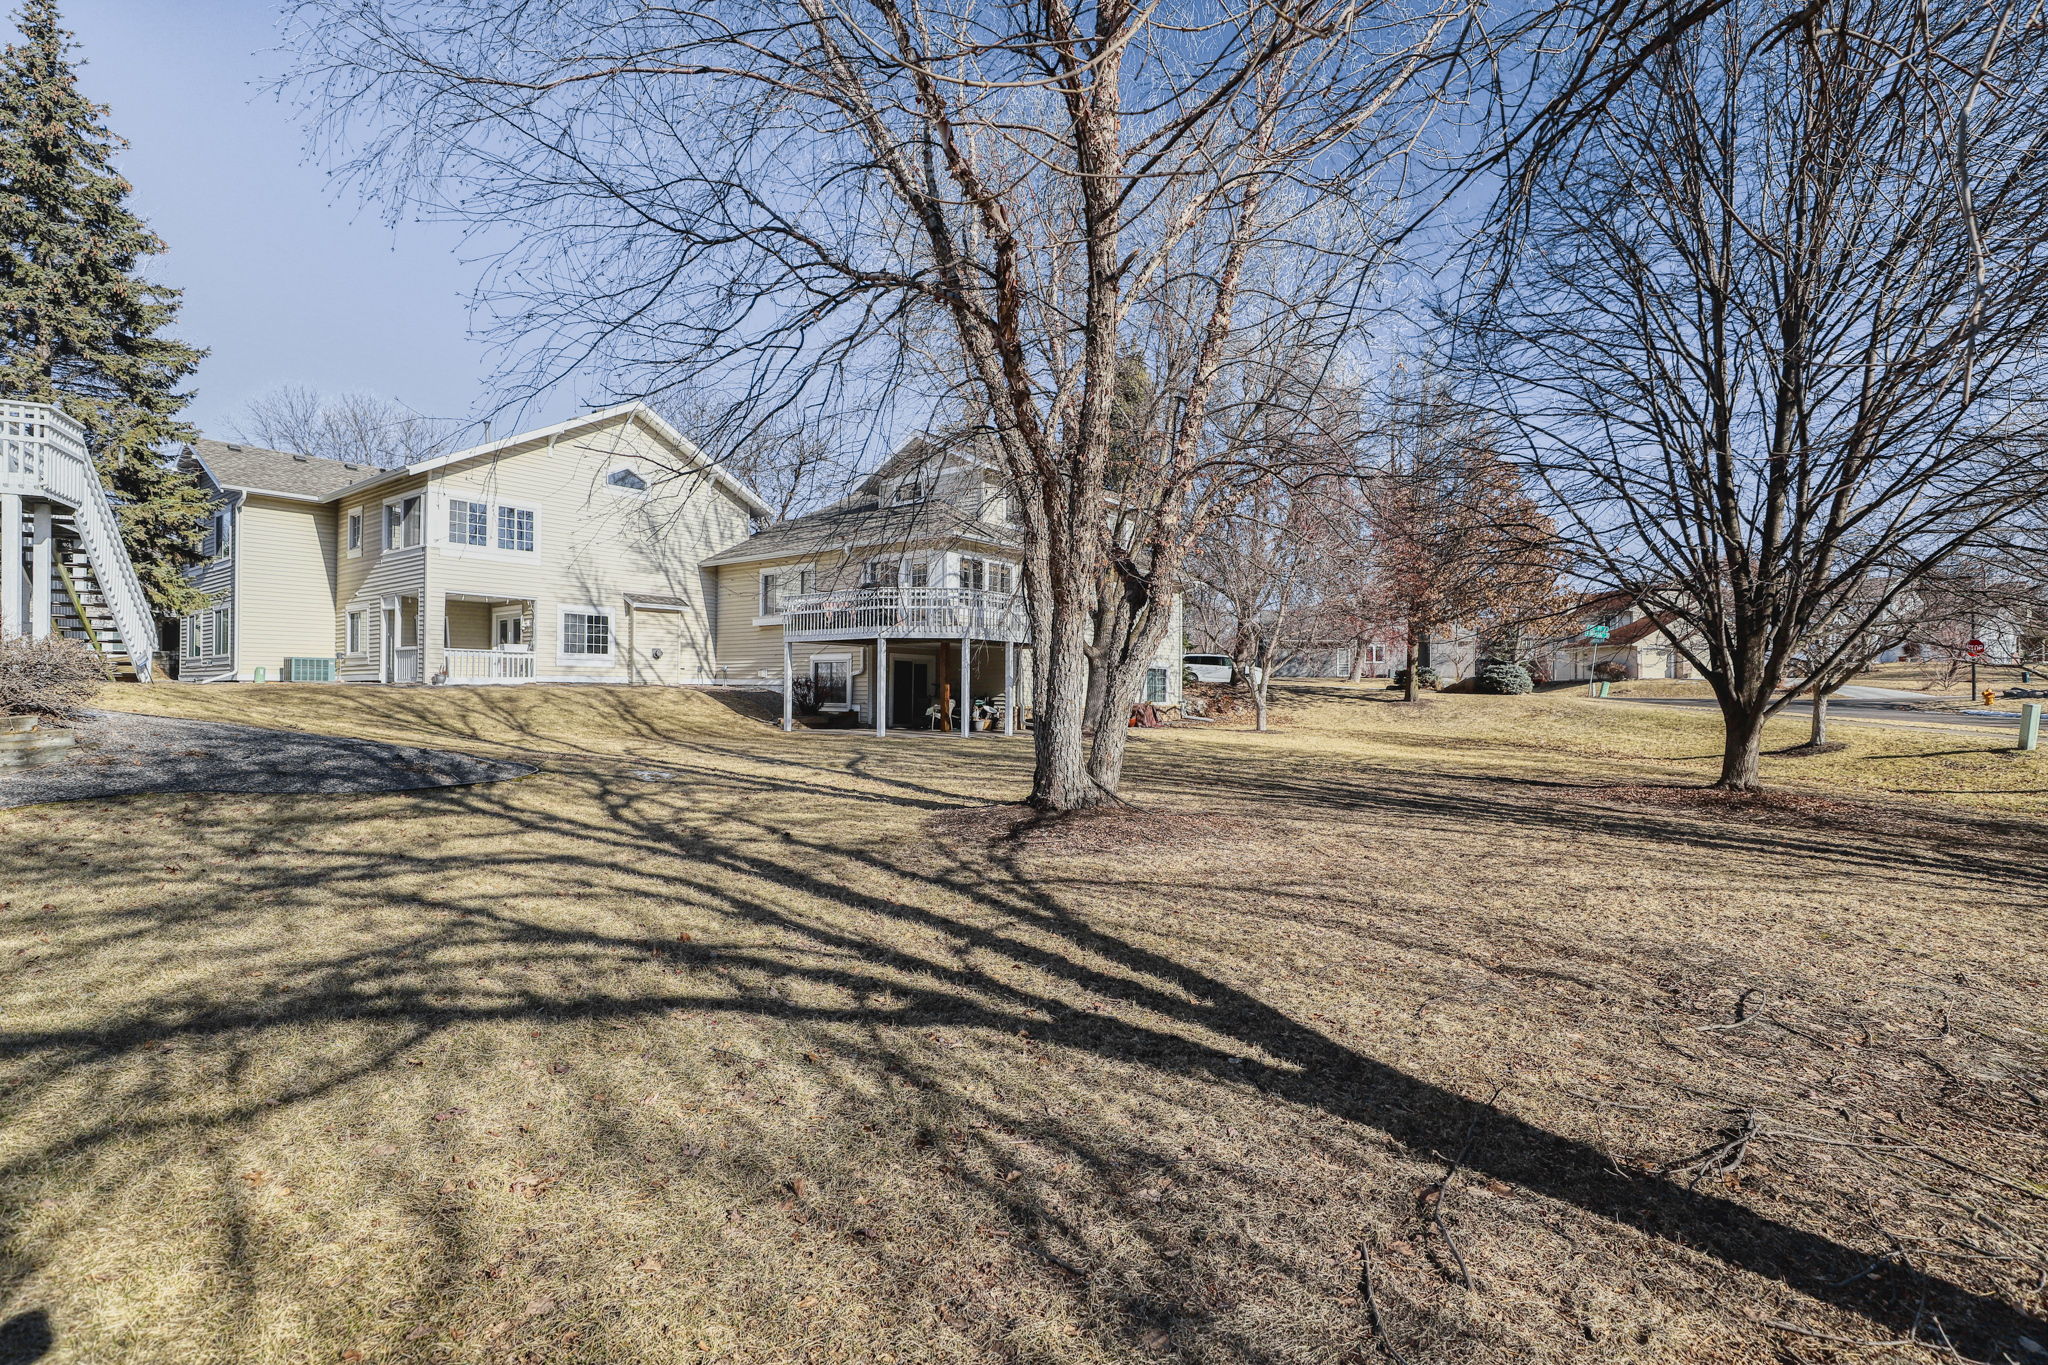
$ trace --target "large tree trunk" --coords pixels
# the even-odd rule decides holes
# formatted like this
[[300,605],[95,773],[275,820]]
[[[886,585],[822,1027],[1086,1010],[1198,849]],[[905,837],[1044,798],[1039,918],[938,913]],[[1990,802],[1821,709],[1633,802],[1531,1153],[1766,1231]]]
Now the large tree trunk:
[[1809,745],[1816,746],[1826,743],[1828,734],[1828,699],[1826,694],[1816,691],[1812,699],[1811,722]]
[[1411,625],[1406,635],[1404,701],[1415,702],[1419,700],[1419,651],[1416,633]]
[[1735,791],[1757,791],[1761,789],[1759,756],[1764,720],[1761,707],[1752,708],[1724,700],[1722,706],[1724,725],[1724,749],[1721,773],[1714,786],[1720,789]]
[[1087,612],[1077,604],[1050,603],[1043,609],[1033,606],[1035,719],[1034,738],[1035,769],[1030,804],[1043,812],[1061,812],[1087,808],[1111,798],[1089,776],[1084,728],[1089,681],[1086,642]]
[[1347,681],[1353,685],[1362,680],[1365,663],[1365,656],[1367,641],[1362,637],[1354,640]]

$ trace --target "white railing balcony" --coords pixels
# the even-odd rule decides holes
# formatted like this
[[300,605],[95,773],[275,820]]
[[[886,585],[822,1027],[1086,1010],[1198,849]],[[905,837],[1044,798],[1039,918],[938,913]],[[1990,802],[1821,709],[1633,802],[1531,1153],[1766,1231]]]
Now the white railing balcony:
[[783,599],[782,614],[785,638],[792,640],[864,639],[877,637],[954,639],[965,638],[1028,643],[1030,627],[1020,593],[958,588],[865,588],[813,593]]
[[451,683],[480,683],[528,681],[535,677],[535,657],[532,653],[500,650],[455,649],[443,650],[447,680]]

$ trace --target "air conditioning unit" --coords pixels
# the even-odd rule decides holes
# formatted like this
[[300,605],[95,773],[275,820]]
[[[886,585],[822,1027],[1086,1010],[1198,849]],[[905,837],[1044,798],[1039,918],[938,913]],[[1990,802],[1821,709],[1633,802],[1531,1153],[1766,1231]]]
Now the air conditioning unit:
[[288,657],[284,660],[281,681],[295,683],[336,682],[336,659],[330,656],[324,657]]

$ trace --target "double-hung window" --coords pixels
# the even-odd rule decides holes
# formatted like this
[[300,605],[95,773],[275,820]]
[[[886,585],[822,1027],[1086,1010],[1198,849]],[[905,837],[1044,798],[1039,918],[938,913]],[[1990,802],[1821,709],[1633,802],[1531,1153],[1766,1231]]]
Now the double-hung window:
[[864,586],[872,588],[895,588],[899,586],[900,578],[900,564],[894,559],[878,559],[867,562],[864,575]]
[[930,581],[930,567],[927,561],[918,560],[905,563],[903,579],[905,587],[928,588]]
[[601,613],[574,609],[565,609],[562,614],[562,640],[561,651],[564,655],[590,659],[609,658],[612,652],[612,641],[609,617]]
[[448,503],[449,519],[448,539],[450,544],[482,547],[489,543],[489,507],[482,502],[452,498]]
[[535,516],[534,510],[501,505],[497,508],[496,529],[497,549],[531,553],[536,549]]
[[982,559],[971,557],[962,557],[960,561],[960,587],[972,590],[983,590],[986,585],[986,564]]
[[818,706],[842,706],[850,704],[850,663],[844,659],[814,659],[811,666],[814,691],[814,704]]
[[211,612],[212,623],[211,644],[211,654],[215,656],[224,656],[230,654],[232,647],[232,619],[230,611],[226,608],[214,608]]
[[366,613],[361,610],[351,610],[346,613],[345,652],[350,655],[359,655],[364,653],[364,630]]
[[997,562],[990,562],[987,567],[987,585],[990,591],[1001,593],[1010,593],[1013,585],[1013,572],[1011,564]]
[[1152,667],[1147,670],[1145,682],[1145,699],[1149,704],[1162,705],[1168,701],[1168,670],[1163,667]]
[[202,624],[205,618],[200,613],[184,617],[184,633],[185,657],[195,659],[204,657],[204,643],[202,633]]
[[385,549],[390,550],[418,547],[422,542],[422,497],[415,493],[385,504]]
[[363,514],[359,509],[348,513],[346,524],[346,551],[352,556],[360,554],[363,547]]
[[781,614],[787,601],[810,592],[813,584],[813,573],[810,568],[782,570],[774,573],[764,573],[761,578],[760,603],[760,615],[767,616]]

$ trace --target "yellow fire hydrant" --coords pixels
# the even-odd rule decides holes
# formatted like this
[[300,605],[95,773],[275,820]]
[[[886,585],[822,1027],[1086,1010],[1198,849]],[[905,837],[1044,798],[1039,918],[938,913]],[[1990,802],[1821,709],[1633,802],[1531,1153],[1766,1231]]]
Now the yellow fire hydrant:
[[1982,692],[1984,706],[1988,708],[1994,704],[1996,695],[1994,690],[1987,689]]

